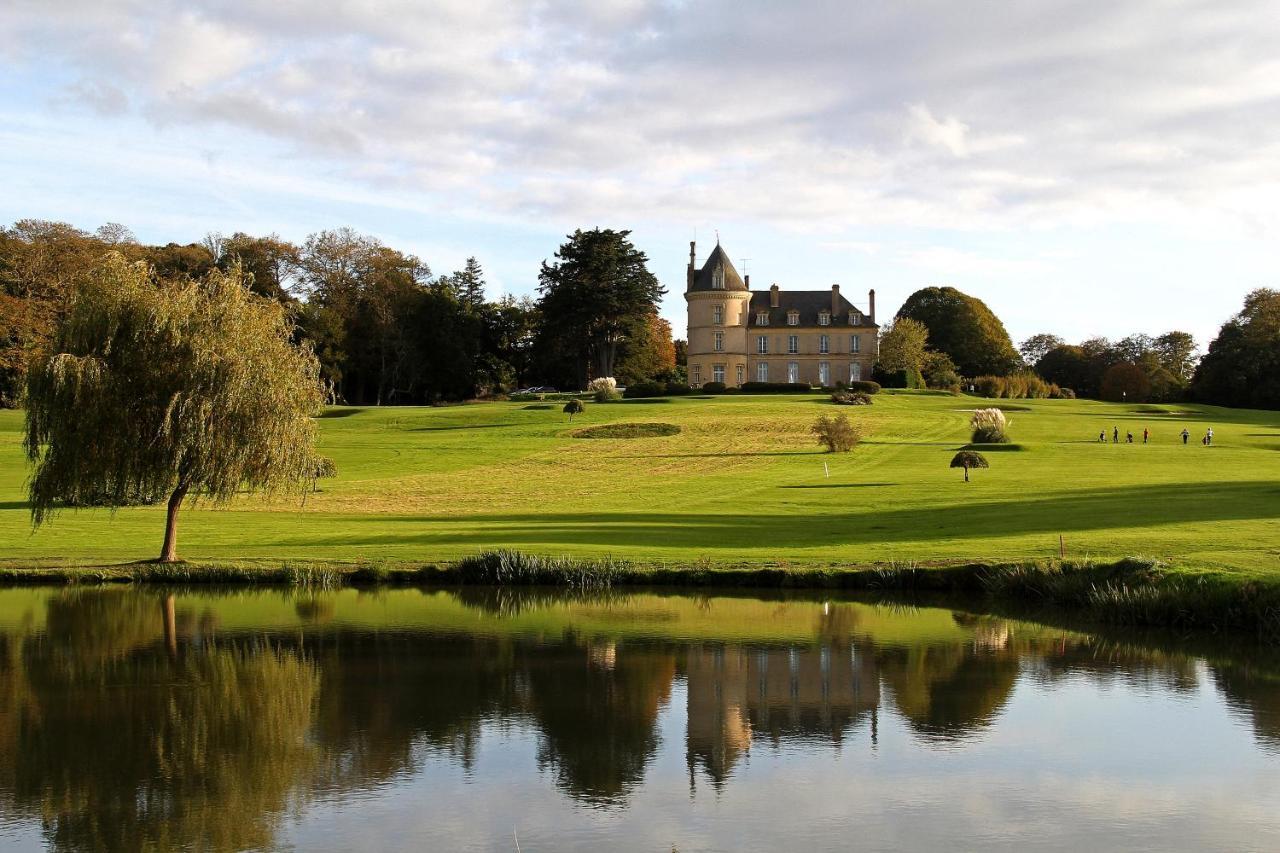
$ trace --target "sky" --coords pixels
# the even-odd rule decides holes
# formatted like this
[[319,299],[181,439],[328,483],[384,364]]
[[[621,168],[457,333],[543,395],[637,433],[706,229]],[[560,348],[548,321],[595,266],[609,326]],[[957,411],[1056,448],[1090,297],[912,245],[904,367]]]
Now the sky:
[[1251,289],[1280,286],[1280,17],[1272,0],[1077,2],[855,2],[412,0],[6,0],[0,8],[0,220],[51,218],[87,228],[120,221],[145,242],[193,242],[210,232],[275,233],[298,242],[319,229],[349,226],[422,258],[439,274],[476,255],[489,275],[490,295],[535,293],[539,266],[575,228],[627,228],[667,290],[662,313],[684,333],[684,264],[696,236],[700,262],[719,239],[753,286],[816,289],[835,283],[859,305],[874,287],[882,323],[918,287],[949,284],[987,301],[1017,340],[1048,331],[1068,339],[1187,330],[1205,345]]

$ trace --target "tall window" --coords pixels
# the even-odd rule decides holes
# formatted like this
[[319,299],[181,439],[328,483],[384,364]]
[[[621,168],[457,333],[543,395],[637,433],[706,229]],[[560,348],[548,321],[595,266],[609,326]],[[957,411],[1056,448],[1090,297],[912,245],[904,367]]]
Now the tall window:
[[713,321],[715,325],[723,325],[723,305],[715,305],[713,308]]
[[768,364],[763,362],[762,362],[757,365],[757,381],[762,382],[769,382],[769,377]]
[[696,364],[692,366],[692,374],[691,379],[693,385],[698,386],[702,385],[701,373],[701,369],[700,365]]
[[855,362],[849,364],[849,378],[851,382],[861,381],[862,376],[861,365],[860,363]]
[[723,352],[723,332],[718,331],[714,333],[714,351],[719,352]]
[[830,352],[830,339],[828,335],[821,335],[819,339],[819,352],[825,354]]
[[799,367],[797,362],[789,362],[787,369],[787,381],[794,384],[799,382]]
[[761,311],[757,313],[757,325],[764,326],[769,325],[769,315],[767,311]]
[[745,377],[745,366],[739,363],[736,367],[736,384],[740,386],[743,384]]
[[713,365],[713,381],[721,383],[725,383],[725,365],[721,364]]
[[798,354],[798,335],[788,335],[788,354]]
[[819,325],[824,326],[830,325],[831,315],[828,311],[824,311],[819,314]]
[[819,362],[819,384],[823,386],[830,386],[830,366],[829,362]]
[[788,325],[795,326],[799,325],[799,313],[793,310],[788,312],[787,319]]
[[760,335],[758,338],[758,353],[763,354],[768,353],[768,337],[764,335]]
[[713,271],[712,278],[712,289],[724,289],[724,270],[722,264],[717,264]]
[[850,352],[855,353],[860,352],[860,336],[856,335],[850,335]]

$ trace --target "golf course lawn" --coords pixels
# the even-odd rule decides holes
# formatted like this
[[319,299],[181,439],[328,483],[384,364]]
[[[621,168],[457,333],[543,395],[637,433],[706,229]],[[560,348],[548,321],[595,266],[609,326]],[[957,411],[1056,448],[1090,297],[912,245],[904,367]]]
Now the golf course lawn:
[[[1009,416],[1013,448],[985,451],[991,468],[973,471],[970,484],[947,463],[967,440],[969,411],[992,402],[937,393],[881,392],[871,407],[836,407],[824,395],[691,397],[594,404],[570,424],[559,403],[479,403],[437,408],[332,408],[318,421],[321,451],[335,460],[340,475],[306,498],[246,496],[226,507],[198,505],[182,513],[179,553],[190,560],[389,561],[393,563],[444,561],[498,547],[543,554],[610,555],[644,563],[821,567],[913,562],[1002,561],[1057,555],[1061,534],[1068,558],[1156,557],[1176,566],[1250,575],[1280,574],[1280,413],[1177,404],[1144,407],[1079,400],[998,401]],[[163,507],[65,511],[33,533],[24,493],[29,470],[21,448],[22,412],[0,411],[0,565],[73,567],[155,557],[162,537]],[[849,454],[824,454],[807,430],[817,415],[844,412],[866,430],[863,442]],[[576,439],[578,428],[621,422],[657,422],[680,427],[675,436]],[[1119,426],[1122,444],[1098,444],[1098,433]],[[1213,448],[1198,442],[1208,425],[1215,431]],[[1185,425],[1193,436],[1186,447],[1178,436]],[[1140,444],[1144,426],[1152,431],[1151,445]],[[1129,429],[1138,443],[1122,443]]]

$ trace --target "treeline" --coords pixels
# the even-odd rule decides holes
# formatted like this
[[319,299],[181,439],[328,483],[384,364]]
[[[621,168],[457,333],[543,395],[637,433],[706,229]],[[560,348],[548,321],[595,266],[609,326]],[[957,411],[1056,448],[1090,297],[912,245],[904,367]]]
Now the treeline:
[[313,346],[334,400],[352,404],[428,403],[494,395],[530,385],[582,388],[591,376],[612,375],[621,383],[679,379],[670,325],[656,313],[662,289],[647,269],[647,258],[628,241],[628,231],[576,231],[539,274],[539,297],[488,299],[483,268],[473,256],[461,270],[435,276],[426,261],[347,228],[317,232],[298,245],[273,235],[211,234],[199,242],[158,246],[139,243],[125,226],[111,224],[90,232],[59,222],[24,220],[0,231],[0,406],[20,406],[28,365],[44,352],[78,285],[111,251],[150,265],[157,287],[174,280],[200,280],[210,272],[240,265],[255,293],[288,305],[295,316],[298,337]]
[[1051,333],[1035,334],[1015,349],[1001,320],[980,300],[949,287],[930,287],[913,293],[881,335],[877,380],[891,387],[923,387],[974,391],[985,396],[1007,397],[1082,396],[1114,401],[1169,402],[1186,399],[1231,406],[1280,408],[1280,292],[1260,288],[1247,296],[1243,310],[1224,325],[1202,359],[1192,334],[1176,330],[1156,336],[1138,333],[1114,342],[1100,336],[1072,344]]

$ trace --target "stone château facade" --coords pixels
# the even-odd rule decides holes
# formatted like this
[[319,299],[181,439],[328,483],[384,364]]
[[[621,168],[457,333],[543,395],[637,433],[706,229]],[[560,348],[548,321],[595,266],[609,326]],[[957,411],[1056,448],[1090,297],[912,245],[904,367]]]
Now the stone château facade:
[[860,310],[841,295],[838,283],[828,291],[787,291],[774,284],[766,291],[750,291],[748,278],[741,277],[718,242],[701,269],[696,268],[696,244],[691,242],[685,299],[688,304],[688,379],[694,388],[715,380],[735,387],[749,381],[802,383],[827,386],[870,378],[877,357],[878,329],[875,320],[875,290],[869,290],[867,311]]

